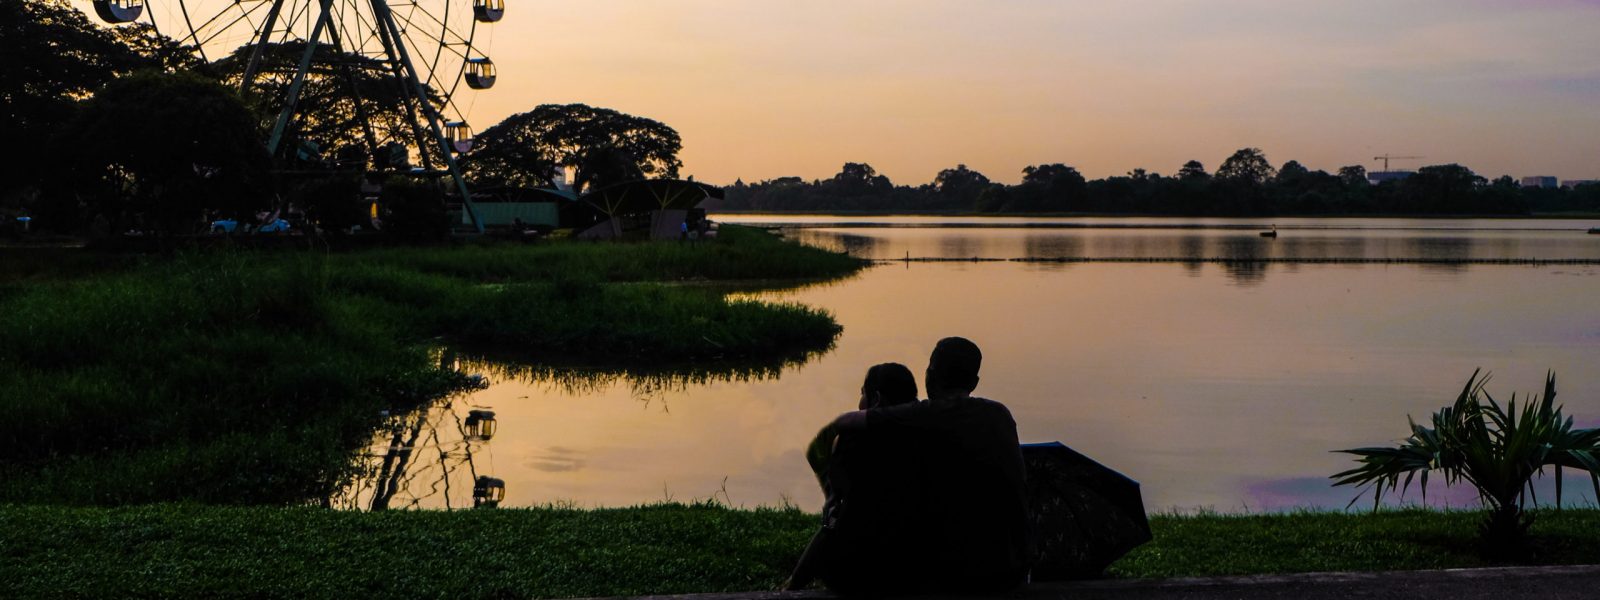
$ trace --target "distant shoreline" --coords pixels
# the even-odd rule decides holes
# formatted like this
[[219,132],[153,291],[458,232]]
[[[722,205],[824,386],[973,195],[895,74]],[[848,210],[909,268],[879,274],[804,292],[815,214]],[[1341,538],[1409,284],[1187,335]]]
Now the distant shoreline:
[[1438,220],[1461,219],[1547,220],[1600,220],[1600,212],[1570,213],[1538,213],[1527,215],[1459,214],[1306,214],[1302,215],[1238,216],[1135,213],[1067,212],[1013,213],[992,213],[968,211],[943,211],[937,210],[917,211],[835,210],[795,210],[791,211],[714,209],[707,209],[707,213],[713,215],[849,216],[858,217],[916,217],[929,216],[971,218],[994,217],[1017,218],[1160,218],[1183,219],[1412,219]]

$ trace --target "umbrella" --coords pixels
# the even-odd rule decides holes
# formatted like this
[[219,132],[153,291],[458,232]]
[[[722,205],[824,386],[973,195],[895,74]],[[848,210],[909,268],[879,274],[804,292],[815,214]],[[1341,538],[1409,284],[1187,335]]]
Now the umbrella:
[[1032,573],[1034,582],[1098,577],[1113,562],[1134,548],[1153,539],[1137,482],[1057,442],[1021,445],[1026,471],[1030,514],[1037,537],[1036,560]]

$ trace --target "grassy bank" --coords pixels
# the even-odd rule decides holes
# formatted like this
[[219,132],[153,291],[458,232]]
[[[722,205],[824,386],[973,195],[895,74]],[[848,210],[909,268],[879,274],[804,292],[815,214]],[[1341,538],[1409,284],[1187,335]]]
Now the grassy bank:
[[[0,506],[0,597],[224,595],[342,597],[559,597],[774,589],[786,576],[816,524],[816,517],[794,510],[734,510],[716,506],[673,505],[603,510],[548,509],[444,512],[353,513],[313,509],[243,508],[168,505],[117,509]],[[1474,550],[1475,514],[1403,511],[1374,514],[1315,513],[1273,516],[1159,516],[1152,520],[1156,539],[1113,566],[1114,577],[1153,577],[1347,570],[1403,570],[1485,566]],[[1587,563],[1600,556],[1600,511],[1542,512],[1534,529],[1535,562],[1545,564]]]
[[218,503],[295,503],[326,496],[349,474],[351,450],[363,444],[386,411],[405,410],[463,387],[465,377],[440,368],[429,352],[439,345],[509,352],[537,362],[709,363],[727,359],[781,363],[829,347],[840,329],[825,312],[801,306],[729,301],[716,291],[664,282],[782,277],[817,278],[844,276],[860,267],[853,259],[775,240],[758,231],[730,227],[723,239],[709,243],[470,245],[341,253],[223,252],[149,258],[102,273],[67,258],[71,273],[30,272],[0,293],[0,442],[0,502],[107,504],[184,500]]

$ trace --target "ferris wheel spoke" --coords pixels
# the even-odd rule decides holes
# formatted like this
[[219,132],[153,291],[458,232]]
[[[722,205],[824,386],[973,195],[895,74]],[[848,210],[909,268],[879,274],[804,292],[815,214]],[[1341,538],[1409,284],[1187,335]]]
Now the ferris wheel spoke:
[[427,36],[428,45],[435,46],[433,52],[435,58],[431,61],[427,61],[424,54],[426,46],[414,43],[410,44],[410,48],[421,57],[430,64],[430,72],[432,69],[432,65],[437,63],[439,59],[438,43],[430,33],[431,29],[426,22],[419,24],[412,18],[421,8],[413,4],[413,10],[400,18],[403,22],[401,29],[406,35],[409,40],[415,40],[414,32],[421,31],[421,35]]
[[[203,40],[198,40],[196,45],[205,46],[210,44],[218,38],[228,33],[230,30],[241,22],[247,22],[250,12],[239,7],[240,14],[225,24],[211,32],[209,36]],[[206,22],[208,23],[202,25],[202,29],[208,28],[213,23],[219,20],[228,11],[224,11]],[[256,29],[255,25],[251,24],[250,28],[252,31]]]
[[[419,78],[426,87],[430,91],[436,96],[442,92],[437,85],[437,70],[435,66],[436,58],[431,62],[426,54],[420,54],[414,51],[413,56],[423,64],[416,65],[423,68],[418,71],[425,71],[427,75],[423,78],[419,72]],[[403,30],[403,34],[409,47],[413,49],[424,47],[417,44],[415,39],[409,30]],[[425,102],[430,106],[430,110],[437,112],[433,98],[422,98],[421,101]]]
[[[382,54],[382,47],[377,30],[376,23],[368,19],[368,14],[357,4],[358,0],[344,0],[346,4],[350,6],[349,13],[353,18],[346,21],[353,21],[353,28],[362,33],[358,36],[353,37],[356,41],[353,47],[353,51],[364,55]],[[375,41],[379,43],[374,46]]]

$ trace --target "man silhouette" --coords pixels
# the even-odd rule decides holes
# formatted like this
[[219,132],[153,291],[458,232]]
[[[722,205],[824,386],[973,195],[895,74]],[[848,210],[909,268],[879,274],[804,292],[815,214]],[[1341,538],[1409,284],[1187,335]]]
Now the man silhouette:
[[978,346],[962,337],[941,339],[931,355],[924,382],[929,401],[846,413],[834,421],[841,435],[832,469],[848,488],[826,526],[834,528],[816,560],[822,581],[844,593],[955,592],[991,592],[1008,590],[1022,582],[1028,569],[1029,539],[1023,465],[1014,420],[1005,405],[971,395],[978,383],[982,356]]

